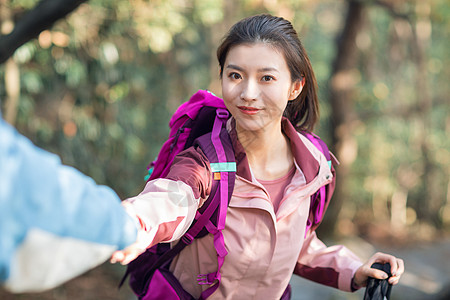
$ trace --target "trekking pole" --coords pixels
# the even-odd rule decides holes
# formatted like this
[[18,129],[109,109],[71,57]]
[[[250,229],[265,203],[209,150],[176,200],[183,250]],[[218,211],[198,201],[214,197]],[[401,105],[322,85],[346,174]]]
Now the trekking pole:
[[379,263],[375,263],[370,267],[384,271],[388,274],[388,279],[378,279],[371,277],[369,277],[364,296],[364,300],[389,300],[392,286],[388,281],[388,280],[392,275],[390,271],[391,267],[389,263],[383,264]]

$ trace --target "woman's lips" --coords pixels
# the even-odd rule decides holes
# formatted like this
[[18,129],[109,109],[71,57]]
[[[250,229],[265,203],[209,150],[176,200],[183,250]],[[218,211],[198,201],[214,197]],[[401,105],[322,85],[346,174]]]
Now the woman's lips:
[[249,115],[253,115],[257,114],[260,110],[260,109],[252,107],[242,106],[238,106],[238,109],[243,113]]

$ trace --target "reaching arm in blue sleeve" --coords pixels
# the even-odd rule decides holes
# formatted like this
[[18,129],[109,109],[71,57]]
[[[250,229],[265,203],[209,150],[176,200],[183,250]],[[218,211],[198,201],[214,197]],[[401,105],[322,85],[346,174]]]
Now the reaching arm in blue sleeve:
[[39,291],[52,288],[98,265],[108,259],[115,250],[122,249],[136,241],[136,225],[121,206],[120,200],[114,191],[107,187],[98,185],[91,179],[74,168],[63,165],[58,157],[37,147],[0,118],[0,283],[13,292],[22,292]]

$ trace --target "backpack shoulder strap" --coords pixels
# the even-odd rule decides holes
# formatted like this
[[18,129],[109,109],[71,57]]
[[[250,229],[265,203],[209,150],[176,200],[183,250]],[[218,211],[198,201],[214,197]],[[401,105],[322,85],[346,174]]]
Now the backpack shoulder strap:
[[[312,228],[316,228],[321,222],[329,201],[334,190],[334,185],[331,189],[328,184],[319,188],[319,190],[315,194],[311,195],[311,200],[309,216],[307,223],[305,234]],[[323,153],[325,157],[332,172],[334,172],[333,164],[334,165],[340,164],[339,163],[329,150],[326,144],[315,134],[311,132],[303,131],[301,133],[319,150]]]
[[[220,269],[227,254],[222,233],[225,226],[226,213],[228,205],[234,187],[236,166],[233,147],[225,125],[229,115],[228,110],[221,108],[216,108],[215,117],[212,131],[197,138],[194,143],[194,147],[200,147],[210,162],[213,177],[211,190],[208,198],[202,206],[197,212],[194,220],[187,232],[181,237],[179,241],[174,247],[165,250],[158,254],[158,258],[150,265],[146,269],[140,277],[138,286],[148,286],[139,283],[146,283],[151,277],[154,271],[162,267],[166,267],[186,246],[192,243],[194,239],[202,237],[209,233],[214,234],[214,245],[218,255],[218,268],[217,272],[199,275],[199,284],[215,284],[203,292],[202,297],[204,299],[211,294],[218,288],[218,284],[220,280]],[[138,256],[136,263],[132,262],[129,265],[120,285],[122,285],[128,274],[136,271],[139,267],[140,262],[148,258],[144,257],[141,261]],[[153,248],[146,251],[147,256],[151,256],[153,251],[158,248]],[[165,244],[159,244],[153,247],[157,247]]]
[[197,212],[194,220],[188,231],[184,234],[176,245],[160,256],[158,260],[149,268],[144,277],[143,282],[147,282],[155,270],[166,265],[188,245],[192,243],[194,239],[202,237],[208,233],[214,234],[214,246],[217,252],[218,264],[218,271],[211,273],[198,275],[198,284],[214,284],[203,292],[200,299],[205,299],[213,293],[218,287],[221,279],[220,270],[223,264],[225,257],[228,253],[225,247],[222,231],[225,227],[225,222],[228,205],[234,187],[236,166],[233,148],[230,137],[224,127],[229,115],[226,109],[217,108],[213,128],[211,132],[200,137],[195,140],[194,146],[200,147],[207,157],[210,163],[213,176],[211,191],[209,197]]
[[203,151],[209,160],[213,176],[212,185],[210,195],[207,200],[197,212],[192,228],[187,231],[194,237],[200,237],[204,235],[201,231],[206,229],[210,233],[214,235],[214,246],[217,252],[218,268],[216,272],[205,274],[199,274],[198,279],[198,283],[202,285],[206,284],[213,285],[204,291],[201,295],[200,299],[205,299],[215,292],[219,286],[221,278],[220,270],[224,262],[225,257],[228,253],[225,247],[222,231],[225,227],[226,214],[229,202],[231,198],[235,182],[236,163],[231,140],[225,127],[229,114],[227,110],[219,108],[216,112],[216,117],[211,133],[204,135],[197,139],[194,145],[199,146]]
[[323,153],[327,160],[329,166],[331,169],[332,159],[332,155],[324,141],[320,139],[320,137],[315,134],[311,132],[304,131],[302,132],[301,132],[304,136],[308,138],[308,140],[312,142],[316,148],[320,150]]

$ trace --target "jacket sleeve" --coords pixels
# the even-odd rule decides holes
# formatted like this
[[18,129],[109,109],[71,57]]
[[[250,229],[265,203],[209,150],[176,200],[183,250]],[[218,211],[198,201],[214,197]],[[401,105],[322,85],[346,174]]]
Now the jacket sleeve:
[[135,220],[139,227],[137,241],[138,245],[142,250],[161,242],[170,242],[179,239],[186,232],[193,221],[197,210],[205,200],[209,194],[211,182],[211,172],[209,163],[206,157],[201,150],[191,147],[176,156],[167,177],[152,180],[147,183],[144,189],[138,196],[125,200],[123,203],[127,211]]
[[328,247],[321,241],[317,238],[315,231],[310,231],[304,243],[295,268],[294,273],[309,280],[346,291],[354,291],[351,286],[352,280],[356,271],[362,264],[358,257],[346,247],[340,245]]
[[120,200],[114,191],[107,187],[98,185],[91,179],[72,167],[62,165],[59,157],[35,146],[26,138],[5,122],[0,115],[0,282],[11,292],[35,292],[52,288],[93,268],[107,260],[115,250],[123,248],[135,242],[137,231],[135,224],[120,204]]

